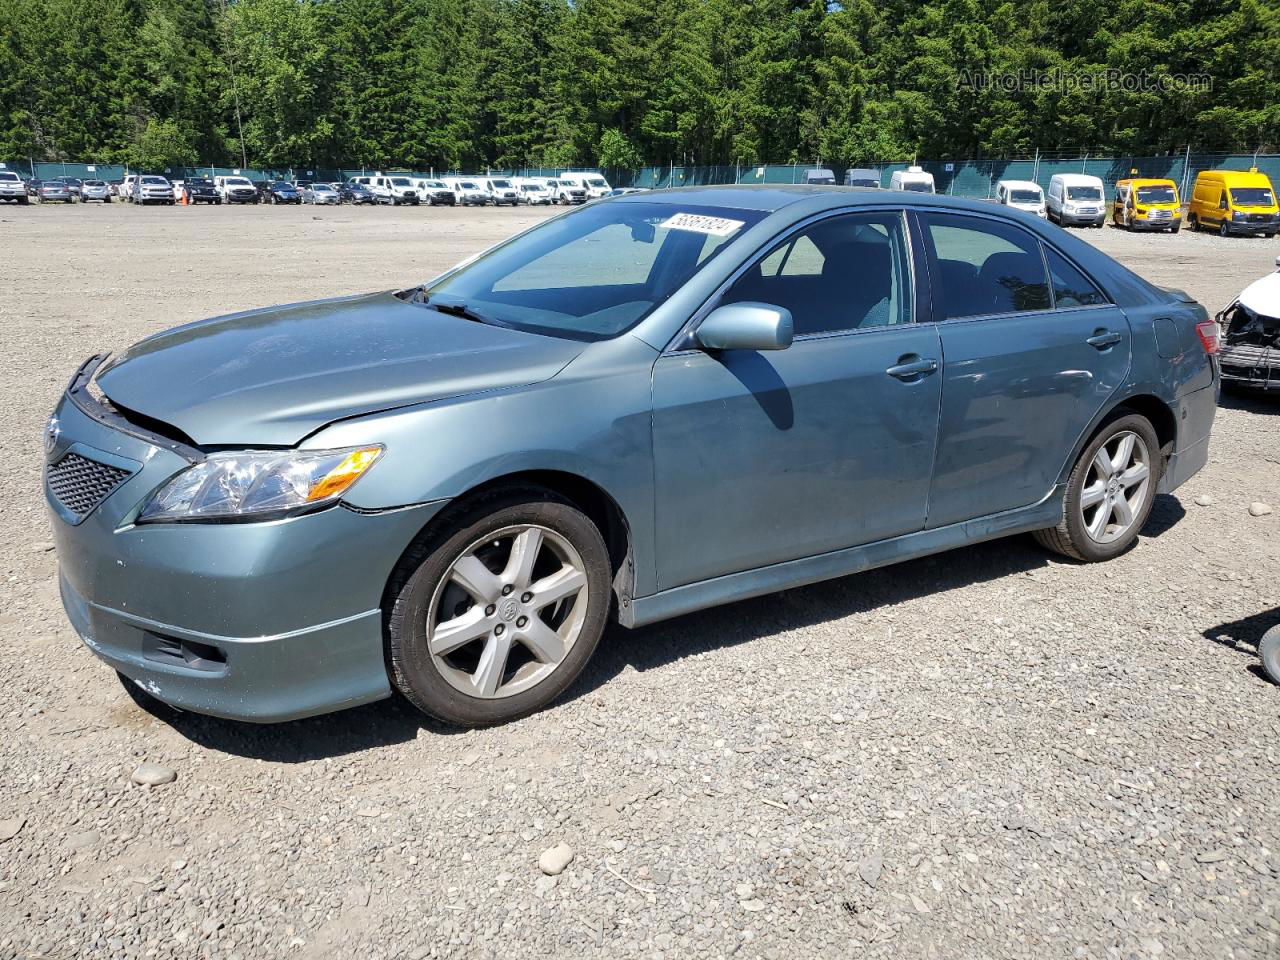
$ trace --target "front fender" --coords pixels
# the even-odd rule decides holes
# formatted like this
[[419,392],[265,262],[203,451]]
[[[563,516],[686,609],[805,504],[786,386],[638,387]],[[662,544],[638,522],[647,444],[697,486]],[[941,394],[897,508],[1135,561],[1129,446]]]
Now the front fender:
[[305,442],[306,448],[333,448],[381,442],[387,450],[381,462],[343,498],[353,507],[376,510],[457,497],[499,477],[529,471],[557,471],[581,477],[602,489],[619,506],[631,531],[638,594],[651,593],[654,575],[654,514],[650,403],[651,371],[657,352],[631,336],[590,346],[557,377],[539,384],[472,395],[344,420],[322,429]]

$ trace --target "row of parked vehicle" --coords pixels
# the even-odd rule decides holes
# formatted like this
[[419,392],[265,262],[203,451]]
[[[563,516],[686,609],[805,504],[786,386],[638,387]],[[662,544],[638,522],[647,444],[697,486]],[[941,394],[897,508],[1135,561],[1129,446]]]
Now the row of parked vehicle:
[[1255,171],[1213,170],[1200,172],[1185,203],[1175,180],[1160,178],[1128,178],[1116,182],[1111,204],[1106,203],[1101,178],[1076,174],[1060,174],[1052,177],[1047,195],[1036,183],[1025,181],[999,181],[996,192],[996,201],[1063,224],[1101,227],[1108,217],[1115,226],[1131,230],[1179,231],[1184,223],[1194,230],[1214,230],[1221,235],[1260,235],[1271,239],[1280,231],[1280,210],[1275,189],[1266,175]]
[[[1033,181],[1001,180],[996,184],[995,201],[1066,226],[1102,227],[1109,217],[1114,225],[1130,230],[1179,231],[1185,222],[1192,230],[1213,230],[1222,235],[1260,235],[1271,239],[1280,231],[1280,207],[1277,203],[1277,193],[1267,175],[1254,171],[1211,170],[1199,172],[1185,204],[1175,180],[1163,178],[1128,178],[1116,182],[1112,200],[1108,205],[1102,178],[1083,174],[1054,174],[1046,191]],[[916,166],[892,174],[889,190],[936,193],[933,175]],[[881,178],[875,170],[850,170],[846,175],[846,185],[879,188]],[[830,171],[807,171],[811,174],[830,174]]]
[[14,171],[0,171],[0,199],[65,203],[120,200],[141,204],[303,204],[356,204],[477,206],[579,204],[611,195],[635,192],[635,188],[615,189],[598,173],[565,173],[556,177],[458,176],[433,177],[416,174],[368,174],[337,182],[305,180],[255,180],[240,174],[172,179],[160,175],[130,174],[117,181],[63,177],[46,180],[24,180]]
[[[1192,230],[1214,230],[1223,236],[1240,234],[1273,237],[1280,231],[1280,211],[1275,190],[1268,177],[1255,169],[1248,171],[1214,170],[1200,172],[1185,203],[1174,180],[1161,178],[1129,178],[1116,182],[1112,201],[1108,205],[1102,178],[1083,174],[1054,174],[1046,191],[1033,181],[1001,180],[996,184],[995,201],[1067,226],[1101,227],[1109,217],[1116,226],[1131,230],[1153,230],[1177,233],[1185,222]],[[936,193],[935,177],[917,165],[892,172],[887,190]],[[881,173],[871,169],[852,169],[845,173],[844,185],[881,188]],[[834,172],[825,168],[805,171],[804,182],[811,185],[836,184]]]

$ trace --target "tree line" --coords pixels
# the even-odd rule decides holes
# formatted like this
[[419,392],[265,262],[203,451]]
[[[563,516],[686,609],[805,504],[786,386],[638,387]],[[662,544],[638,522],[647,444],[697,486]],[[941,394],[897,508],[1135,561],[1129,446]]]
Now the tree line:
[[[850,165],[889,160],[1003,157],[1045,152],[1250,151],[1280,142],[1280,0],[1120,0],[1100,7],[1076,0],[982,3],[974,0],[456,0],[0,0],[0,159],[77,160],[156,168],[197,162],[256,166],[479,167],[810,162]],[[1122,80],[1206,76],[1209,88]]]

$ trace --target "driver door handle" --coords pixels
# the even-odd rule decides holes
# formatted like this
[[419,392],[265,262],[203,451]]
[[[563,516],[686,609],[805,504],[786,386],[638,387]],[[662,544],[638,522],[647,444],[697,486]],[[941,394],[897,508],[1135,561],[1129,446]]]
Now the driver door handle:
[[912,381],[924,375],[935,372],[938,368],[938,361],[933,358],[921,358],[917,355],[910,354],[900,358],[897,364],[886,369],[885,374],[903,381]]
[[1099,330],[1085,341],[1090,345],[1100,350],[1104,350],[1119,343],[1122,339],[1122,335],[1118,332]]

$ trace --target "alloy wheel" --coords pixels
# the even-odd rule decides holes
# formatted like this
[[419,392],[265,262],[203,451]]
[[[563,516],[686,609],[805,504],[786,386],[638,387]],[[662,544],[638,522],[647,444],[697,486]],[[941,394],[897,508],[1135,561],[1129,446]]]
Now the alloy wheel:
[[1151,483],[1151,467],[1147,445],[1136,432],[1122,431],[1111,438],[1098,450],[1089,466],[1079,500],[1079,508],[1084,528],[1091,539],[1100,544],[1112,543],[1128,534],[1141,514]]
[[585,565],[577,550],[562,536],[538,524],[505,527],[469,545],[453,562],[434,593],[427,615],[427,644],[435,668],[452,687],[473,698],[494,699],[511,696],[536,686],[557,670],[581,635],[588,604],[588,581]]

